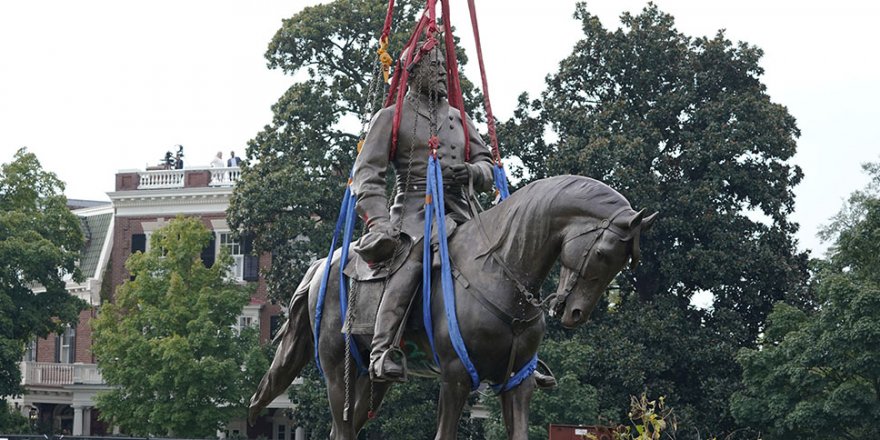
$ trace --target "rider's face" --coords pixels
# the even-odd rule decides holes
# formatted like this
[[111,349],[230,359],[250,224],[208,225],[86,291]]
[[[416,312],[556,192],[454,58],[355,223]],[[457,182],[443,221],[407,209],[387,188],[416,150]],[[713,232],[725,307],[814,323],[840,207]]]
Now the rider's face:
[[442,52],[439,48],[435,48],[425,54],[416,67],[413,72],[414,77],[413,79],[419,91],[424,94],[430,96],[445,97],[447,94],[446,62]]

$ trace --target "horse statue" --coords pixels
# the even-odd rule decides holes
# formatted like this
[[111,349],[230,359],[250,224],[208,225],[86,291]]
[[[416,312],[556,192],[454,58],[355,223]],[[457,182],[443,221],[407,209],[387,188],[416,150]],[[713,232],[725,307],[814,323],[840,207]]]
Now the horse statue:
[[[535,357],[545,332],[544,303],[550,303],[551,314],[558,315],[564,328],[575,328],[585,322],[612,280],[629,261],[633,268],[639,263],[639,234],[650,227],[657,214],[647,216],[634,210],[623,196],[598,180],[577,176],[559,176],[535,181],[472,220],[458,226],[447,243],[455,277],[455,304],[459,329],[481,380],[504,385],[515,371]],[[345,320],[340,311],[338,293],[339,251],[335,253],[321,324],[318,352],[332,415],[331,440],[353,440],[368,420],[368,412],[384,398],[392,383],[371,381],[369,375],[358,375],[352,362],[345,362],[347,347],[340,332]],[[313,263],[290,300],[288,320],[279,332],[280,343],[270,368],[250,401],[249,417],[251,421],[296,378],[314,354],[313,328],[323,260]],[[430,306],[435,350],[440,364],[435,366],[435,375],[442,381],[436,439],[456,439],[459,421],[473,382],[451,343],[439,282],[433,282]],[[531,374],[518,385],[500,394],[504,423],[510,439],[527,440],[529,403],[536,384]],[[542,300],[528,290],[540,286],[558,259],[561,264],[560,281],[556,294]],[[420,347],[424,354],[432,351],[423,325],[419,330],[408,325],[403,339]],[[356,346],[369,350],[371,335],[355,335]],[[346,395],[346,373],[352,380]]]

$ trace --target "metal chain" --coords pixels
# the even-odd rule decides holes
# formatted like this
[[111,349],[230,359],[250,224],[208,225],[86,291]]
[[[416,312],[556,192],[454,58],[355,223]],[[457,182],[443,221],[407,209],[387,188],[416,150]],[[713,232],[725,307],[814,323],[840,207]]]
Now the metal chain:
[[377,74],[375,74],[369,84],[367,98],[365,101],[363,110],[361,116],[361,122],[360,139],[364,139],[367,131],[367,127],[373,114],[377,111],[379,94],[378,91],[379,78],[382,73],[382,67],[381,63],[378,63],[379,67]]
[[[414,84],[415,90],[414,96],[416,96],[413,120],[412,135],[410,141],[410,149],[406,173],[404,181],[403,191],[406,192],[410,186],[412,175],[413,162],[415,154],[415,149],[417,141],[417,130],[419,118],[419,111],[421,107],[421,100],[417,96],[425,82],[424,73],[417,77],[418,82]],[[399,236],[402,231],[404,219],[405,219],[408,204],[404,201],[398,221],[397,227],[395,231],[395,239],[397,239],[399,247]],[[403,109],[397,109],[397,111],[403,111]],[[396,187],[394,193],[398,191]]]
[[[344,327],[345,344],[344,369],[345,367],[344,378],[345,400],[344,399],[343,418],[345,421],[349,421],[350,405],[351,400],[350,395],[351,389],[350,385],[351,375],[351,361],[352,357],[351,350],[351,334],[349,326],[351,322],[351,312],[353,308],[350,302],[346,315],[346,327]],[[350,288],[349,295],[350,300],[352,293]]]
[[[432,84],[432,87],[429,92],[430,120],[430,137],[436,136],[438,132],[437,121],[437,110],[439,98],[440,98],[435,88],[437,84]],[[432,50],[433,58],[431,61],[431,68],[435,70],[436,66],[432,63],[439,63],[439,56],[437,52]]]
[[[348,421],[351,408],[351,362],[352,358],[351,347],[351,327],[354,319],[359,289],[359,283],[355,282],[349,289],[348,302],[348,306],[344,324],[345,334],[345,369],[344,380],[345,394],[343,418]],[[376,103],[378,100],[378,88],[379,78],[382,73],[382,65],[380,61],[378,70],[371,80],[368,90],[368,94],[361,117],[361,130],[360,130],[358,150],[360,150],[360,143],[364,141],[366,136],[367,127],[376,108]]]

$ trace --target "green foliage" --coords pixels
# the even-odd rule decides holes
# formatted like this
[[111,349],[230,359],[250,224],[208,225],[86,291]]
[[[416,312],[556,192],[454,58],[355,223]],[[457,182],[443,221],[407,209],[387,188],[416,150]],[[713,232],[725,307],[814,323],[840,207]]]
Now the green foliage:
[[256,329],[244,329],[239,333],[232,327],[249,299],[249,290],[225,279],[231,259],[224,253],[211,268],[205,268],[200,259],[201,250],[209,241],[210,233],[198,219],[179,217],[151,235],[149,252],[132,254],[125,266],[135,277],[118,288],[114,302],[105,304],[94,322],[94,352],[106,382],[114,388],[100,395],[97,401],[102,419],[122,427],[128,433],[139,435],[171,435],[194,438],[214,435],[221,425],[233,418],[244,416],[249,390],[255,389],[261,374],[268,368],[268,361],[259,344]]
[[[513,119],[503,124],[499,132],[506,153],[523,159],[523,167],[512,172],[530,179],[569,173],[597,177],[621,192],[636,207],[660,212],[660,220],[641,238],[642,260],[638,270],[623,272],[610,309],[594,311],[593,321],[573,334],[562,331],[551,322],[551,338],[569,338],[587,354],[579,369],[554,369],[561,375],[572,373],[598,391],[600,420],[618,423],[626,419],[619,403],[648,389],[669,396],[683,426],[693,427],[704,434],[731,432],[738,427],[729,412],[728,398],[739,386],[739,368],[734,359],[738,347],[754,346],[774,302],[786,299],[798,304],[810,304],[805,288],[808,274],[806,254],[797,253],[793,235],[798,226],[788,220],[794,205],[792,189],[802,178],[802,170],[788,162],[795,153],[799,129],[785,107],[771,101],[761,80],[761,49],[744,43],[732,43],[721,31],[711,38],[686,36],[676,29],[673,17],[650,4],[638,15],[623,13],[621,29],[607,31],[582,2],[575,12],[585,36],[547,81],[547,88],[537,100],[523,94]],[[694,310],[689,303],[694,294],[705,291],[715,296],[712,310]],[[557,136],[544,137],[548,130]]]
[[294,420],[309,432],[312,438],[328,438],[331,429],[332,421],[327,400],[327,390],[319,375],[314,363],[309,363],[301,373],[302,384],[293,384],[289,390],[289,397],[295,406]]
[[880,415],[880,185],[880,163],[864,167],[872,174],[873,182],[868,190],[856,192],[844,209],[825,232],[825,237],[836,238],[828,260],[816,262],[817,274],[815,282],[819,303],[815,309],[805,311],[785,303],[776,304],[760,347],[741,351],[737,359],[742,366],[745,389],[735,394],[730,403],[737,419],[767,433],[767,439],[800,438],[824,439],[841,438],[856,439],[877,438],[880,434],[876,421]]
[[[270,68],[279,69],[301,80],[293,84],[273,107],[274,118],[249,144],[247,152],[248,162],[243,166],[241,180],[235,189],[228,212],[228,219],[233,228],[255,237],[255,250],[273,253],[272,265],[266,274],[270,295],[285,302],[311,262],[327,253],[349,171],[354,163],[356,146],[361,133],[356,131],[365,109],[376,109],[380,101],[374,100],[367,106],[371,82],[378,71],[376,49],[387,6],[384,0],[337,0],[305,8],[283,24],[270,43],[266,56]],[[412,30],[416,15],[424,6],[423,2],[406,0],[396,2],[394,21],[397,25],[390,38],[390,52],[396,57]],[[473,110],[475,101],[472,85],[463,77],[462,84],[469,110]],[[467,61],[460,52],[461,65]]]
[[0,433],[7,434],[28,434],[32,432],[30,425],[29,427],[28,419],[21,414],[18,410],[8,405],[7,401],[0,399]]
[[12,161],[0,166],[0,288],[0,397],[21,393],[19,364],[24,353],[26,343],[36,337],[45,337],[62,329],[64,325],[78,321],[80,311],[87,307],[84,302],[68,294],[65,288],[65,277],[71,275],[78,281],[81,277],[76,264],[84,240],[79,220],[67,207],[67,198],[63,195],[64,185],[53,173],[43,170],[36,156],[25,149],[19,149]]
[[[558,72],[548,77],[548,87],[539,101],[522,96],[514,119],[505,123],[503,133],[507,152],[521,157],[530,176],[572,173],[599,178],[624,194],[635,206],[661,212],[662,219],[642,241],[643,257],[639,269],[623,278],[623,294],[634,293],[644,300],[667,294],[687,300],[697,291],[708,290],[715,296],[715,309],[729,309],[741,316],[744,330],[737,338],[744,343],[753,342],[772,303],[787,295],[806,275],[806,257],[795,253],[792,234],[798,227],[787,220],[794,203],[792,188],[803,177],[799,168],[786,162],[794,155],[799,131],[784,106],[771,102],[760,79],[762,50],[744,43],[734,44],[720,32],[713,38],[692,38],[675,30],[673,17],[650,5],[638,15],[622,14],[623,29],[609,31],[580,3],[574,16],[581,21],[585,36],[561,64]],[[553,143],[543,139],[544,127],[552,129],[560,138]],[[766,217],[765,221],[752,220],[747,213],[756,211]]]

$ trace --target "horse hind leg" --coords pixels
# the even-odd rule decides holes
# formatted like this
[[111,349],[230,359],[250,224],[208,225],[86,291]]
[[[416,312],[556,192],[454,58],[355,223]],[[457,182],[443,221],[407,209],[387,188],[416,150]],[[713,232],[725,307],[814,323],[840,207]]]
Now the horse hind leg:
[[[332,419],[332,427],[330,435],[330,440],[355,440],[357,432],[354,428],[354,424],[351,417],[345,417],[345,395],[344,366],[335,366],[331,368],[325,368],[325,373],[328,398]],[[353,392],[349,397],[353,400],[356,396]]]
[[536,387],[534,376],[530,376],[512,390],[502,393],[500,397],[501,401],[503,419],[509,440],[528,440],[528,428],[529,404],[533,393]]
[[372,382],[367,374],[358,377],[355,388],[357,397],[354,410],[354,419],[355,433],[359,433],[369,420],[370,411],[378,412],[384,397],[393,384],[392,382]]

